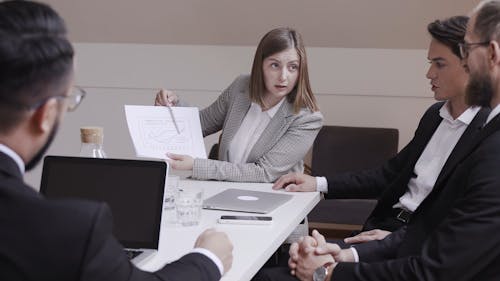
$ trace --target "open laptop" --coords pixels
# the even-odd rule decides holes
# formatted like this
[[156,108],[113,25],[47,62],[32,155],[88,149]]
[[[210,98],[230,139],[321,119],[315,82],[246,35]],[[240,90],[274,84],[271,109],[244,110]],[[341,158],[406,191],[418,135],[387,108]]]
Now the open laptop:
[[134,264],[141,265],[158,251],[164,190],[167,172],[167,163],[154,161],[106,159],[71,157],[47,156],[44,160],[40,192],[50,199],[74,198],[105,202],[109,205],[113,216],[113,233],[126,249],[126,253]]
[[237,189],[227,189],[203,201],[203,208],[210,209],[234,211],[267,214],[291,199],[293,195],[287,194],[266,192]]

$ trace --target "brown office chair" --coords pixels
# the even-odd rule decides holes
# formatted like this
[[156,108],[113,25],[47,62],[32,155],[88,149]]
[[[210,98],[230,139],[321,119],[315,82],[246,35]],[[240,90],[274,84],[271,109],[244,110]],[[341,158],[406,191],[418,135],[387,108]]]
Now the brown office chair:
[[[324,126],[320,131],[313,145],[311,169],[312,175],[333,175],[339,173],[373,168],[382,164],[397,153],[399,134],[398,129],[382,128],[350,127],[333,126]],[[317,229],[328,238],[339,239],[348,236],[354,231],[361,230],[363,223],[376,205],[376,199],[330,199],[321,201],[308,215],[310,230]]]

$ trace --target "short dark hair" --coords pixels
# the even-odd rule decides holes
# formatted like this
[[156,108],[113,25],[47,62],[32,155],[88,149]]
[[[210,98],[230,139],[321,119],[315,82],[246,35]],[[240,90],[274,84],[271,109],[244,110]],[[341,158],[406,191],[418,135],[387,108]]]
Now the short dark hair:
[[18,124],[25,114],[26,110],[52,96],[61,95],[61,87],[73,73],[73,57],[74,53],[72,45],[66,37],[66,28],[63,20],[49,5],[28,1],[5,1],[0,3],[0,121],[0,132],[6,132]]
[[254,58],[251,75],[250,90],[251,100],[263,106],[263,95],[265,91],[264,79],[262,67],[264,59],[275,54],[292,48],[296,50],[300,60],[299,73],[297,83],[294,90],[287,96],[288,100],[294,104],[294,112],[299,112],[301,108],[308,108],[312,111],[318,111],[319,109],[311,89],[308,72],[307,59],[305,48],[301,35],[295,29],[287,27],[281,27],[272,30],[265,34],[259,43]]
[[500,1],[487,1],[489,2],[484,2],[478,6],[475,24],[473,28],[475,34],[479,35],[479,41],[486,42],[492,40],[500,41]]
[[437,20],[427,25],[427,29],[428,31],[434,39],[450,48],[455,55],[460,58],[459,43],[463,43],[469,18],[466,16],[456,16],[443,20]]

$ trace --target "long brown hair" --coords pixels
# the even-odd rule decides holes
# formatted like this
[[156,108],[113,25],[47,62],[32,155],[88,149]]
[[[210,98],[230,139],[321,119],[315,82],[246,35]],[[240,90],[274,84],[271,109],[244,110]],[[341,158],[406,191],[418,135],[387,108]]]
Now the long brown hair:
[[250,98],[261,106],[264,107],[263,96],[265,92],[265,87],[263,73],[263,63],[264,59],[272,55],[286,50],[292,48],[296,50],[300,60],[299,73],[296,85],[292,91],[287,97],[289,102],[293,103],[295,113],[299,112],[301,108],[307,107],[314,112],[319,110],[314,96],[312,92],[309,80],[306,54],[303,42],[299,33],[294,29],[286,27],[274,29],[265,34],[259,43],[254,58],[251,75],[250,84]]

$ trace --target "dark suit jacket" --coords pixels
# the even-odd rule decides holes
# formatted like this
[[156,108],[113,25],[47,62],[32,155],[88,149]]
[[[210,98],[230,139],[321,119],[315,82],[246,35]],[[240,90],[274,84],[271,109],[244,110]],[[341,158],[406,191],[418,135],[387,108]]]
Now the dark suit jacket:
[[[408,226],[394,233],[383,240],[366,243],[356,246],[362,262],[358,264],[348,263],[341,263],[335,268],[332,280],[451,280],[455,281],[468,280],[500,280],[500,207],[500,116],[496,116],[472,141],[470,145],[457,160],[455,168],[437,182],[433,190],[416,211]],[[382,262],[385,258],[390,260]]]
[[[378,222],[391,215],[392,207],[407,190],[409,180],[414,176],[414,168],[423,151],[442,120],[439,114],[439,110],[443,106],[444,102],[438,102],[431,106],[424,114],[420,121],[413,138],[398,154],[387,162],[382,166],[375,169],[365,171],[349,173],[327,177],[329,187],[329,191],[325,198],[379,198],[375,208],[365,223],[364,230],[377,228],[381,228]],[[436,183],[440,182],[445,177],[450,173],[457,164],[457,159],[461,158],[472,140],[477,134],[484,123],[490,111],[489,109],[483,108],[477,114],[465,131],[451,153],[439,175]],[[395,229],[386,229],[394,232]]]
[[167,265],[156,273],[143,272],[132,265],[125,256],[122,247],[112,234],[112,218],[108,207],[104,204],[73,200],[48,201],[31,188],[23,183],[22,176],[16,163],[8,156],[0,152],[0,280],[48,280],[52,281],[75,280],[219,280],[221,276],[215,264],[205,256],[197,253],[188,254],[177,261]]

